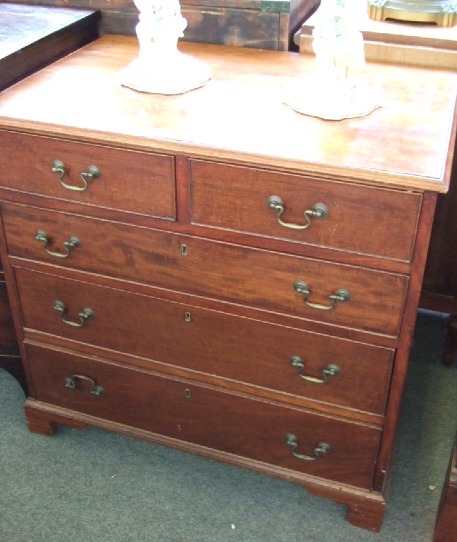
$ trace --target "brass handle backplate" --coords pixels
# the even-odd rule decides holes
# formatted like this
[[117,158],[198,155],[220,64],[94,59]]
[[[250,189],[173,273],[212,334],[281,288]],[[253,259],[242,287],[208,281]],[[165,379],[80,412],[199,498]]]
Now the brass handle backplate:
[[71,390],[76,390],[78,381],[86,382],[90,384],[90,393],[96,396],[101,396],[104,392],[104,387],[96,385],[95,381],[89,377],[79,374],[75,374],[65,378],[64,383],[65,381],[65,387]]
[[51,167],[51,171],[58,174],[61,185],[66,189],[72,191],[81,192],[86,191],[89,185],[88,180],[94,180],[99,178],[101,173],[98,167],[94,165],[89,166],[86,170],[80,174],[80,176],[82,183],[81,185],[74,185],[66,183],[64,179],[67,172],[67,170],[63,162],[59,160],[54,160]]
[[301,357],[297,356],[290,356],[290,363],[293,367],[297,368],[299,377],[308,382],[318,384],[323,384],[328,382],[329,377],[333,376],[337,376],[341,371],[340,367],[334,364],[328,364],[321,372],[322,378],[313,377],[308,375],[303,374],[303,372],[305,365]]
[[308,301],[308,297],[310,296],[310,290],[307,284],[303,281],[296,281],[294,284],[294,288],[296,292],[303,295],[303,300],[305,304],[309,307],[314,309],[327,311],[336,308],[338,301],[340,303],[349,301],[351,296],[349,291],[345,289],[338,289],[332,294],[328,296],[331,305],[324,305]]
[[89,308],[85,308],[78,313],[78,321],[67,320],[64,316],[66,309],[65,304],[59,300],[55,300],[53,308],[60,316],[62,322],[71,327],[81,328],[85,325],[88,319],[92,318],[96,315],[93,310]]
[[49,249],[49,245],[50,241],[47,233],[42,230],[37,230],[35,235],[35,239],[43,243],[43,247],[46,252],[50,255],[54,257],[64,259],[69,257],[72,249],[82,246],[81,245],[81,241],[76,236],[71,236],[69,240],[64,242],[63,245],[64,252],[59,252],[53,251]]
[[317,203],[310,209],[304,210],[305,224],[297,224],[284,222],[281,217],[285,209],[285,206],[280,196],[273,195],[267,198],[267,202],[268,208],[275,212],[276,212],[276,221],[282,226],[289,229],[298,230],[304,230],[310,227],[311,223],[311,219],[319,219],[326,218],[329,214],[327,206],[322,203]]
[[286,434],[285,437],[286,444],[290,447],[291,454],[296,458],[300,460],[308,462],[315,461],[321,457],[321,456],[329,453],[331,449],[330,445],[324,442],[320,442],[313,450],[313,456],[299,453],[296,450],[299,444],[297,436],[293,434]]

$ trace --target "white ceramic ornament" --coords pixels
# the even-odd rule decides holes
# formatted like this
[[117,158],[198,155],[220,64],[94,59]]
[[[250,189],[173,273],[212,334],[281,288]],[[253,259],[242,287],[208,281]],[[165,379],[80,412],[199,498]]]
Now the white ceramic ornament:
[[313,33],[313,47],[316,57],[318,70],[314,77],[307,80],[290,90],[284,101],[295,110],[301,113],[330,120],[336,120],[367,115],[380,106],[378,99],[372,89],[361,81],[355,74],[363,69],[365,61],[363,34],[358,30],[356,24],[357,18],[354,13],[354,2],[350,0],[322,0],[317,14],[317,20]]
[[139,55],[121,73],[121,81],[123,85],[143,92],[163,94],[179,94],[203,86],[210,78],[210,71],[207,65],[192,56],[179,52],[177,44],[187,25],[187,20],[181,15],[180,0],[134,0],[136,6],[140,12],[136,32],[139,43]]

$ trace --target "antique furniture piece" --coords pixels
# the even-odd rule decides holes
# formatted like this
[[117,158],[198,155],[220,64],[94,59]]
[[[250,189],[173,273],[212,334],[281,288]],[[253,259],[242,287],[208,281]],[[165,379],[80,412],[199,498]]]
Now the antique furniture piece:
[[[55,7],[33,6],[0,2],[0,91],[31,73],[95,39],[98,35],[97,30],[98,13],[91,10],[79,10]],[[0,367],[5,368],[14,375],[26,390],[26,384],[8,303],[3,272],[0,268]]]
[[[183,39],[194,42],[211,43],[277,50],[287,50],[294,46],[293,36],[303,22],[318,6],[320,0],[181,0],[182,12],[189,23]],[[101,34],[113,34],[134,35],[138,17],[138,12],[132,0],[103,0],[96,5],[101,10],[102,16],[99,27]],[[90,9],[95,5],[91,0],[66,0],[65,6]],[[61,5],[61,0],[41,0],[40,4]],[[34,4],[36,0],[22,0],[27,4]]]
[[82,428],[87,424],[116,431],[288,480],[349,507],[348,521],[367,529],[380,530],[390,475],[396,428],[437,193],[447,191],[455,134],[456,75],[443,71],[368,64],[365,77],[378,81],[384,92],[383,107],[366,117],[331,123],[296,113],[280,99],[289,85],[316,72],[314,58],[296,53],[184,43],[179,47],[210,65],[213,77],[204,87],[176,97],[140,93],[119,85],[119,71],[137,55],[137,39],[123,36],[105,36],[0,94],[0,163],[1,253],[31,394],[24,405],[30,430],[51,436],[57,423]]

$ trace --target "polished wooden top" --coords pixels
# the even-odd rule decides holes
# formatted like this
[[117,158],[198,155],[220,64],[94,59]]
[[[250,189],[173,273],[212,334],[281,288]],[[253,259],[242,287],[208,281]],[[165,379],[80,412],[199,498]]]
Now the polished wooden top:
[[366,117],[337,121],[327,121],[299,114],[283,103],[283,97],[291,84],[312,79],[316,72],[315,58],[297,53],[257,50],[223,46],[180,43],[180,50],[209,63],[213,78],[203,87],[182,95],[170,96],[146,94],[120,86],[120,70],[137,56],[138,44],[136,38],[121,36],[105,36],[0,94],[0,127],[37,134],[54,135],[96,143],[107,143],[128,148],[155,150],[226,162],[276,168],[344,181],[393,186],[411,189],[445,192],[449,181],[452,153],[455,146],[457,74],[444,71],[411,67],[368,64],[362,75],[366,81],[381,88],[383,106]]

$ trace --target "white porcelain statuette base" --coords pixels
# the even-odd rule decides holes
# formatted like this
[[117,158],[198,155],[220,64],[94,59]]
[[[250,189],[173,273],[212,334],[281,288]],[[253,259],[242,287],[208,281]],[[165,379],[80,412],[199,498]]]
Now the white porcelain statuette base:
[[180,52],[177,47],[178,39],[183,36],[183,32],[187,24],[186,19],[182,17],[179,0],[134,0],[136,5],[140,12],[138,24],[136,28],[140,48],[139,56],[121,71],[121,81],[122,85],[144,92],[170,95],[183,93],[202,86],[210,79],[211,75],[209,67],[198,59]]
[[133,61],[123,70],[121,75],[122,84],[135,90],[150,93],[163,94],[167,95],[180,94],[201,87],[210,79],[210,70],[204,63],[188,55],[183,54],[177,50],[172,54],[163,55],[159,53],[151,58],[146,62],[141,58],[138,58]]
[[360,72],[365,63],[363,35],[356,28],[352,0],[322,0],[318,13],[319,18],[313,31],[313,48],[316,55],[318,70],[314,77],[304,80],[290,89],[284,98],[284,102],[299,113],[317,117],[327,120],[339,120],[368,115],[380,106],[379,98],[373,88],[364,82]]
[[356,84],[347,88],[342,92],[336,93],[328,89],[327,84],[319,84],[314,81],[310,83],[308,82],[289,91],[283,100],[286,104],[299,113],[320,118],[326,120],[341,120],[351,118],[360,117],[368,115],[381,106],[380,101],[376,94],[370,86],[361,84]]

